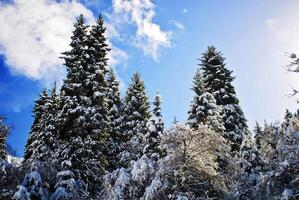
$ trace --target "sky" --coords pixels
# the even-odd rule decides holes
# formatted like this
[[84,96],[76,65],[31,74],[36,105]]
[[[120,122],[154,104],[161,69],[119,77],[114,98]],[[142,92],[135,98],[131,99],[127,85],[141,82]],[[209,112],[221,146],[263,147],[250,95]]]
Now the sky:
[[32,123],[32,110],[34,103],[42,89],[51,87],[55,81],[61,83],[65,75],[65,70],[59,57],[61,52],[68,50],[73,23],[78,15],[82,13],[86,18],[87,22],[91,25],[100,13],[104,16],[109,44],[112,49],[109,55],[109,66],[115,69],[121,83],[122,95],[130,82],[131,75],[136,71],[140,72],[146,86],[149,97],[153,99],[157,90],[163,97],[163,113],[166,124],[169,128],[175,115],[180,122],[186,121],[188,108],[192,99],[191,85],[193,76],[201,55],[206,49],[208,45],[214,45],[226,58],[227,66],[236,78],[233,83],[249,125],[252,128],[256,121],[263,123],[264,119],[270,122],[282,120],[286,107],[293,112],[297,110],[296,99],[288,97],[294,87],[299,85],[297,75],[286,71],[285,67],[289,61],[286,53],[299,52],[299,27],[297,21],[299,17],[299,2],[295,0],[287,0],[283,1],[275,0],[230,0],[226,1],[214,0],[210,1],[198,0],[86,0],[79,1],[62,0],[10,0],[0,2],[0,113],[7,117],[6,123],[12,126],[11,133],[8,140],[9,144],[17,149],[19,156],[23,155],[24,146]]

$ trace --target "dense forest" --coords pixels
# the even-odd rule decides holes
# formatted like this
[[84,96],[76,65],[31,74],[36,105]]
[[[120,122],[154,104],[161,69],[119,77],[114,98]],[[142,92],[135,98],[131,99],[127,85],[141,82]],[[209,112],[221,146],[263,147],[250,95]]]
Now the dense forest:
[[[10,127],[5,123],[4,117],[0,117],[0,200],[33,200],[99,199],[108,200],[190,200],[219,199],[260,200],[271,199],[292,200],[299,199],[299,115],[286,110],[283,123],[265,123],[261,125],[257,123],[253,131],[249,129],[232,82],[234,78],[232,72],[227,68],[223,54],[211,45],[202,54],[195,72],[192,85],[193,97],[186,122],[179,122],[175,120],[170,128],[165,128],[162,113],[162,98],[158,91],[154,99],[150,100],[147,95],[145,85],[139,73],[134,74],[123,98],[120,94],[119,82],[113,69],[109,67],[107,55],[110,50],[105,35],[105,28],[102,16],[97,19],[96,24],[88,27],[82,14],[75,23],[69,50],[62,54],[67,73],[61,88],[44,89],[35,103],[33,111],[34,119],[25,148],[24,159],[21,163],[8,162],[9,155],[6,142]],[[291,59],[297,59],[294,54]]]

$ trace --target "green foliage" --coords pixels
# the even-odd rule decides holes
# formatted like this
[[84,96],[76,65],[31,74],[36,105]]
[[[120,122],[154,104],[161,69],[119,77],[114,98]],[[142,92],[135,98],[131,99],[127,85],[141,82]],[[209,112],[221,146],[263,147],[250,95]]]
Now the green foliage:
[[9,128],[8,126],[4,124],[4,117],[0,115],[0,159],[6,159],[7,155],[7,149],[6,142],[9,132]]

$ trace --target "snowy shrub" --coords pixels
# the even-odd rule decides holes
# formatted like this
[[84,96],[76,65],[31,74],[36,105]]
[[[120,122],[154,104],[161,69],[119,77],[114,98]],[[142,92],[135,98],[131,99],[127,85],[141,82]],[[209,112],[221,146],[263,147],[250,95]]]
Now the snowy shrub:
[[162,139],[162,147],[167,150],[167,156],[157,162],[158,167],[154,178],[146,189],[143,198],[147,200],[162,199],[175,199],[185,197],[189,199],[193,199],[213,197],[223,197],[227,191],[224,177],[218,172],[217,152],[223,151],[224,153],[230,150],[225,144],[225,140],[216,133],[206,127],[201,127],[196,131],[192,130],[188,127],[183,125],[177,125],[166,132]]

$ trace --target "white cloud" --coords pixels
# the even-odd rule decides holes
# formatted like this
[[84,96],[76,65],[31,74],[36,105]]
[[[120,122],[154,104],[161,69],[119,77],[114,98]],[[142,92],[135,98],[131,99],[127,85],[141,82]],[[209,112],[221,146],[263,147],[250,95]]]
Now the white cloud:
[[108,63],[110,67],[114,67],[118,65],[122,64],[123,67],[126,68],[126,63],[128,59],[128,57],[127,53],[123,51],[115,46],[110,42],[109,42],[111,50],[108,55],[109,61]]
[[156,61],[158,58],[158,52],[161,47],[171,47],[171,31],[162,31],[160,25],[153,22],[153,17],[155,16],[154,5],[150,0],[135,0],[131,1],[127,0],[113,0],[113,8],[114,12],[112,16],[113,19],[117,27],[127,23],[132,24],[136,27],[134,42],[137,47],[142,49],[145,55],[151,55]]
[[272,40],[275,45],[277,46],[280,53],[284,51],[292,51],[298,54],[299,50],[299,38],[297,33],[299,32],[299,28],[295,19],[299,18],[299,14],[298,14],[293,13],[288,16],[284,18],[270,19],[266,20],[266,25],[269,31]]
[[62,61],[58,58],[68,47],[70,40],[71,32],[73,29],[73,23],[76,17],[77,16],[82,13],[89,21],[93,20],[93,16],[91,12],[85,8],[82,4],[76,2],[66,1],[61,1],[59,2],[47,0],[16,0],[11,3],[0,5],[0,22],[1,26],[0,37],[0,53],[5,55],[5,60],[12,72],[24,75],[30,78],[34,79],[52,81],[62,76],[64,71],[61,65]]
[[[82,4],[76,1],[72,1],[66,0],[57,2],[53,0],[14,0],[12,3],[0,4],[0,22],[1,26],[0,37],[0,54],[5,55],[5,61],[13,73],[24,75],[29,78],[41,81],[46,84],[52,83],[54,81],[61,81],[65,75],[65,71],[62,65],[63,60],[59,59],[61,53],[69,49],[70,38],[73,28],[73,24],[77,16],[83,14],[89,24],[95,23],[93,13]],[[114,66],[127,59],[126,53],[119,49],[113,46],[109,40],[110,46],[112,50],[109,55],[109,64]],[[115,33],[112,32],[108,25],[108,30],[107,37],[115,37]]]
[[185,7],[182,11],[182,14],[184,14],[188,13],[188,11]]

